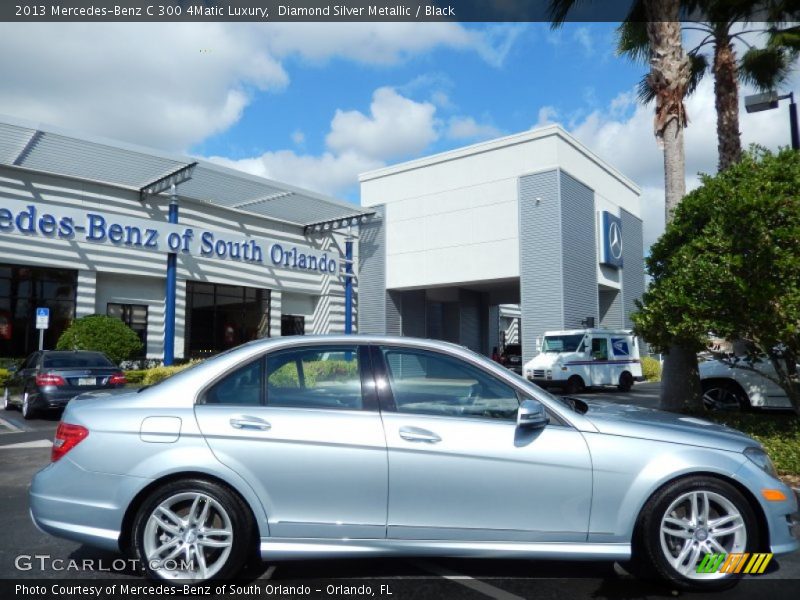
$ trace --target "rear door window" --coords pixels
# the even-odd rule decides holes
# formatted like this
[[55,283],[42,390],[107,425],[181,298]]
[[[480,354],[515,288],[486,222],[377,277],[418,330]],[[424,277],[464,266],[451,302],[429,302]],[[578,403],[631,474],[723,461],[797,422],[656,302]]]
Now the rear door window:
[[204,398],[204,404],[243,405],[253,406],[262,404],[263,376],[263,359],[259,359],[237,369],[225,376],[206,391]]

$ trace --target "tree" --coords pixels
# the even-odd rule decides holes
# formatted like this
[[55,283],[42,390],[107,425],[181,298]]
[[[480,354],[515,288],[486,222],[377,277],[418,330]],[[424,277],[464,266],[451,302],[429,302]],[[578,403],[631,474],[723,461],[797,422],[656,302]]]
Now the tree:
[[754,370],[781,386],[800,416],[800,382],[798,378],[797,361],[800,356],[800,242],[800,202],[796,199],[800,185],[800,153],[786,148],[777,155],[762,149],[753,149],[737,164],[714,176],[702,176],[702,186],[685,197],[663,235],[653,247],[646,263],[653,281],[633,317],[636,331],[657,348],[664,348],[676,342],[697,352],[705,347],[710,335],[746,343],[750,361],[724,358],[733,367]]
[[[785,21],[796,17],[791,3],[759,0],[682,0],[681,4],[688,13],[696,12],[705,20],[684,24],[684,30],[702,32],[703,38],[686,52],[692,65],[688,93],[692,93],[706,73],[711,72],[714,78],[715,107],[717,115],[717,130],[719,170],[723,170],[740,160],[742,152],[739,124],[739,81],[750,83],[762,90],[772,89],[785,80],[798,51],[798,28],[785,26]],[[637,0],[628,19],[618,28],[618,53],[638,62],[646,59],[649,42],[643,17],[645,0]],[[639,98],[646,103],[652,101],[655,94],[645,76],[639,86]],[[753,33],[765,34],[766,42],[763,47],[753,46],[744,36]],[[738,62],[734,42],[737,38],[749,47]],[[711,58],[705,53],[709,46],[712,50]],[[747,23],[746,29],[739,28]]]
[[[687,123],[684,99],[691,83],[691,64],[683,49],[680,24],[681,0],[641,0],[633,6],[627,21],[643,21],[647,42],[647,51],[650,67],[646,80],[655,100],[655,113],[654,130],[656,138],[663,147],[665,183],[665,204],[666,222],[670,221],[673,213],[685,194],[685,155],[683,130]],[[667,410],[681,410],[687,400],[691,406],[701,406],[701,391],[696,356],[691,350],[677,345],[667,347],[663,368],[660,398],[660,407]],[[551,0],[550,7],[551,20],[556,28],[562,23],[579,0]]]
[[74,320],[67,329],[62,333],[57,342],[56,349],[61,350],[91,350],[105,353],[111,360],[117,364],[134,356],[142,350],[142,343],[137,334],[120,320],[115,318],[102,315],[91,315]]

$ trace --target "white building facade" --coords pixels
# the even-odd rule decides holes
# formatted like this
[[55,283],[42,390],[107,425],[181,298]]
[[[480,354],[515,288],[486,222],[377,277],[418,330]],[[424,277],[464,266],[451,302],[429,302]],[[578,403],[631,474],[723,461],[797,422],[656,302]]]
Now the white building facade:
[[[2,118],[0,125],[0,357],[21,357],[39,347],[35,321],[35,308],[48,307],[51,316],[43,347],[51,348],[72,319],[96,313],[121,318],[139,334],[145,346],[141,358],[164,358],[167,256],[172,251],[177,257],[174,352],[176,358],[203,357],[255,338],[278,335],[343,333],[344,329],[344,244],[346,231],[356,228],[365,211],[352,204],[208,163],[103,140],[91,139],[32,124]],[[162,184],[177,180],[178,224],[168,223],[169,188],[152,194]]]
[[359,331],[366,333],[384,333],[439,338],[459,343],[487,355],[502,341],[501,305],[518,305],[524,358],[536,353],[536,342],[544,331],[593,325],[612,328],[631,327],[630,315],[644,290],[643,245],[639,187],[592,153],[559,126],[550,126],[369,172],[361,176],[361,204],[380,216],[363,230],[361,242]]

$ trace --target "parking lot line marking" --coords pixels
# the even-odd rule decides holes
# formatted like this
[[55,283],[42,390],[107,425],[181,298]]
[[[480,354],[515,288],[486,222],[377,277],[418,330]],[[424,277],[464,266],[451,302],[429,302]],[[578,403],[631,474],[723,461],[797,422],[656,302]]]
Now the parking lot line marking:
[[52,447],[52,442],[49,440],[32,440],[34,441],[23,442],[12,444],[4,445],[0,445],[0,450],[5,449],[37,448],[46,448]]
[[19,432],[24,430],[5,419],[1,418],[0,419],[0,425],[4,426],[5,427],[14,432]]
[[270,565],[265,572],[259,579],[271,579],[277,567],[274,565]]
[[466,575],[460,574],[435,564],[424,561],[415,561],[413,564],[424,570],[437,575],[443,578],[462,585],[475,591],[497,600],[524,600],[524,598],[510,593],[482,581]]

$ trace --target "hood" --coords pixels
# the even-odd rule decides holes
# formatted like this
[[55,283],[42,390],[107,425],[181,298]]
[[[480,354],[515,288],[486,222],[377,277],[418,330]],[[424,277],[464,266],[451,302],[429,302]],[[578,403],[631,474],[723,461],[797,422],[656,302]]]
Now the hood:
[[589,407],[584,416],[602,433],[606,434],[706,447],[740,452],[749,446],[760,446],[760,444],[740,431],[699,418],[635,406],[594,400],[582,400]]

